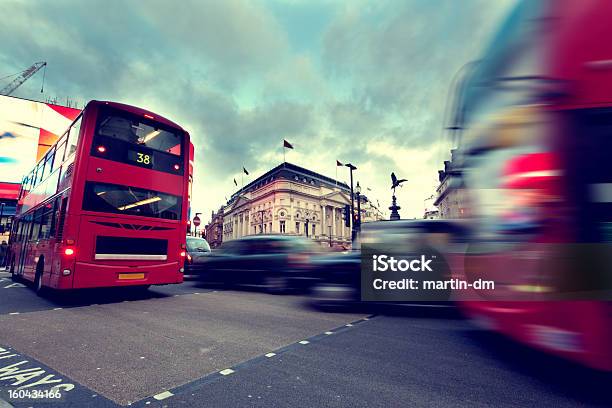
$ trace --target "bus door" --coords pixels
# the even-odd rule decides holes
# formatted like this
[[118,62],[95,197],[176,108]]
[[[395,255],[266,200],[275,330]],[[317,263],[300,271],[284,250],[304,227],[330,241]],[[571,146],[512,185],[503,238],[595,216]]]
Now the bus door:
[[32,225],[32,216],[31,214],[24,217],[24,219],[20,223],[22,226],[20,237],[21,237],[20,244],[19,257],[16,263],[16,275],[23,275],[26,262],[26,259],[30,253],[29,249],[30,245],[29,238],[31,233]]

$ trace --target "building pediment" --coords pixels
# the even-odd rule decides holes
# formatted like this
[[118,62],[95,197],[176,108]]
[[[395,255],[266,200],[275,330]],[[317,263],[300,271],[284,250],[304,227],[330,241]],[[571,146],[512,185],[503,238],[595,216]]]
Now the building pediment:
[[241,195],[232,203],[228,206],[226,208],[225,212],[226,214],[231,212],[238,208],[239,208],[250,203],[252,200],[248,198],[245,196]]
[[334,191],[334,192],[329,193],[321,197],[321,199],[324,203],[326,202],[330,203],[331,202],[338,204],[338,203],[346,205],[346,204],[350,204],[350,195],[338,191]]

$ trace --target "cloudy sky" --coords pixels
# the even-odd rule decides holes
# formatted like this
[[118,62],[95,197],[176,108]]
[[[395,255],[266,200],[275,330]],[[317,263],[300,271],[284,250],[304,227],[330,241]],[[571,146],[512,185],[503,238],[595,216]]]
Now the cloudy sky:
[[[127,1],[3,0],[0,30],[0,77],[17,72],[41,59],[48,62],[44,95],[40,95],[41,74],[24,84],[14,95],[34,99],[57,97],[60,102],[68,97],[82,104],[91,99],[113,100],[141,106],[174,120],[190,132],[197,151],[193,209],[206,215],[219,207],[234,190],[233,177],[239,181],[243,165],[251,172],[244,184],[281,162],[283,137],[295,145],[286,160],[335,178],[335,159],[357,165],[356,179],[371,190],[368,194],[387,208],[390,203],[390,171],[410,180],[397,194],[403,217],[423,216],[423,200],[435,191],[437,172],[448,155],[448,140],[443,131],[447,95],[454,75],[461,66],[477,57],[516,0],[421,0],[357,1],[291,0],[251,1],[227,0],[205,1]],[[338,179],[347,180],[348,169],[339,168]]]

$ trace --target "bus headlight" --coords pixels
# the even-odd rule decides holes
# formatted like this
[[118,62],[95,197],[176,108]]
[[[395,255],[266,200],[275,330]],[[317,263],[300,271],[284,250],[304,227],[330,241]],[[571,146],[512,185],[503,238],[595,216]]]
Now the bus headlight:
[[65,276],[69,276],[71,273],[70,269],[65,269],[62,271],[62,275]]
[[184,273],[184,269],[182,266],[179,270],[180,273]]

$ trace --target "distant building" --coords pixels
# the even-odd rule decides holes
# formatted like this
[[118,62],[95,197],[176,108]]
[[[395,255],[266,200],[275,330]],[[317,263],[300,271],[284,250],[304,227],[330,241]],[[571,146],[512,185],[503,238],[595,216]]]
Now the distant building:
[[0,182],[0,242],[5,239],[8,243],[9,233],[15,213],[17,205],[17,200],[20,188],[20,183],[10,183]]
[[[384,215],[378,206],[376,205],[366,196],[360,195],[361,207],[361,219],[362,223],[384,220],[385,219]],[[357,208],[357,203],[355,203],[355,207]]]
[[440,213],[438,209],[433,208],[429,208],[425,210],[423,218],[426,219],[439,219],[440,217]]
[[[346,184],[315,172],[290,163],[282,163],[251,182],[242,189],[233,194],[223,211],[223,240],[230,240],[253,234],[272,233],[308,236],[320,244],[340,248],[349,248],[351,244],[351,227],[346,226],[343,214],[345,206],[350,204],[350,187]],[[362,222],[377,220],[382,217],[366,196],[362,196]]]
[[437,196],[433,204],[438,207],[439,214],[439,218],[448,219],[467,218],[470,212],[468,206],[467,195],[463,184],[461,169],[459,163],[457,149],[451,150],[451,161],[444,161],[444,170],[439,170],[439,184],[436,190]]
[[222,206],[215,214],[214,210],[211,215],[211,219],[209,223],[204,227],[204,231],[205,237],[212,249],[220,246],[223,241],[223,227],[224,207]]

